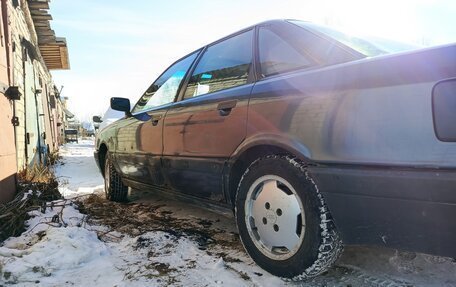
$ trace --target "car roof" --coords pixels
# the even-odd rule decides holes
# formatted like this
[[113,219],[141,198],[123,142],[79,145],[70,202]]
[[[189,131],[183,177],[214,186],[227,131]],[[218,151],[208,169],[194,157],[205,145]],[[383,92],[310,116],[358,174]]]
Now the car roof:
[[246,27],[235,32],[229,34],[218,39],[207,44],[192,52],[192,53],[202,48],[213,45],[214,44],[220,42],[237,34],[239,34],[243,32],[248,30],[253,29],[257,26],[270,24],[274,24],[283,23],[289,21],[289,19],[271,19],[273,20],[268,20],[257,23]]

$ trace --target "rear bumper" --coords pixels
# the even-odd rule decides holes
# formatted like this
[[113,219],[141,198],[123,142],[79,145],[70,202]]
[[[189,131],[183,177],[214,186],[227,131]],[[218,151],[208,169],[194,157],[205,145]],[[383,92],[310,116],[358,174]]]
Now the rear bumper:
[[343,240],[347,244],[371,244],[443,256],[456,257],[456,170],[447,170],[425,169],[421,170],[409,169],[365,168],[343,167],[310,168],[310,172],[323,195]]

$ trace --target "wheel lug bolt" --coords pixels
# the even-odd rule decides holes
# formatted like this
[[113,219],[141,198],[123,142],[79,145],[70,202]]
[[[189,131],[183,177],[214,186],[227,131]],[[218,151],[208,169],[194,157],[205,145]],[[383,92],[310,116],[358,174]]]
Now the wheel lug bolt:
[[280,216],[282,215],[282,210],[281,209],[277,209],[276,212],[277,215]]
[[263,224],[267,224],[267,220],[264,216],[262,220],[263,222]]
[[274,224],[273,229],[274,227],[274,231],[278,232],[279,230],[279,226],[276,224]]
[[265,208],[268,209],[270,209],[270,203],[268,202],[265,203]]

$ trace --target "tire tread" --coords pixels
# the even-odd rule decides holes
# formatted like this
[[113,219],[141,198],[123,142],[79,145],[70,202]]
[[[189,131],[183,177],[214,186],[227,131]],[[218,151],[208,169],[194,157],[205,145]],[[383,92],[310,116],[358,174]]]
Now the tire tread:
[[[318,204],[317,208],[320,220],[319,225],[320,236],[321,240],[319,244],[317,258],[312,265],[307,268],[300,274],[290,277],[282,278],[287,281],[302,281],[319,275],[329,269],[339,257],[343,250],[343,245],[329,211],[317,186],[309,174],[307,169],[307,165],[295,157],[287,155],[270,155],[259,158],[251,163],[240,179],[236,195],[236,203],[239,199],[238,196],[243,182],[250,171],[255,169],[259,166],[266,160],[285,160],[305,176],[306,180],[313,185]],[[235,210],[236,218],[238,213],[236,204]],[[241,236],[241,241],[245,248],[245,244]]]
[[112,162],[111,163],[111,158],[109,154],[106,157],[106,161],[105,168],[109,168],[109,176],[110,188],[108,189],[105,188],[106,194],[107,199],[112,201],[119,202],[125,202],[127,201],[128,191],[128,186],[124,185],[122,181],[121,177],[116,170]]

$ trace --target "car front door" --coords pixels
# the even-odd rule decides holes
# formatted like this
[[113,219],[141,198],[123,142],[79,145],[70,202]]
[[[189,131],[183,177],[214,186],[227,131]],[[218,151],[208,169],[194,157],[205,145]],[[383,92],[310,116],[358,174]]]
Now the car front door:
[[221,202],[225,201],[225,197],[222,191],[222,173],[225,162],[245,137],[246,133],[248,99],[253,86],[252,75],[253,30],[248,30],[231,37],[227,38],[207,47],[201,56],[186,84],[186,89],[180,93],[181,100],[173,105],[169,110],[166,116],[164,126],[164,141],[163,162],[168,183],[176,191],[201,198],[205,198]]
[[187,72],[198,55],[198,51],[183,58],[175,63],[170,67],[149,87],[136,104],[132,111],[132,116],[126,119],[122,120],[124,122],[117,132],[117,145],[116,160],[118,164],[122,175],[131,180],[153,185],[163,185],[164,181],[161,165],[161,159],[163,148],[163,121],[167,111],[171,105],[175,100],[183,79],[185,78]]

